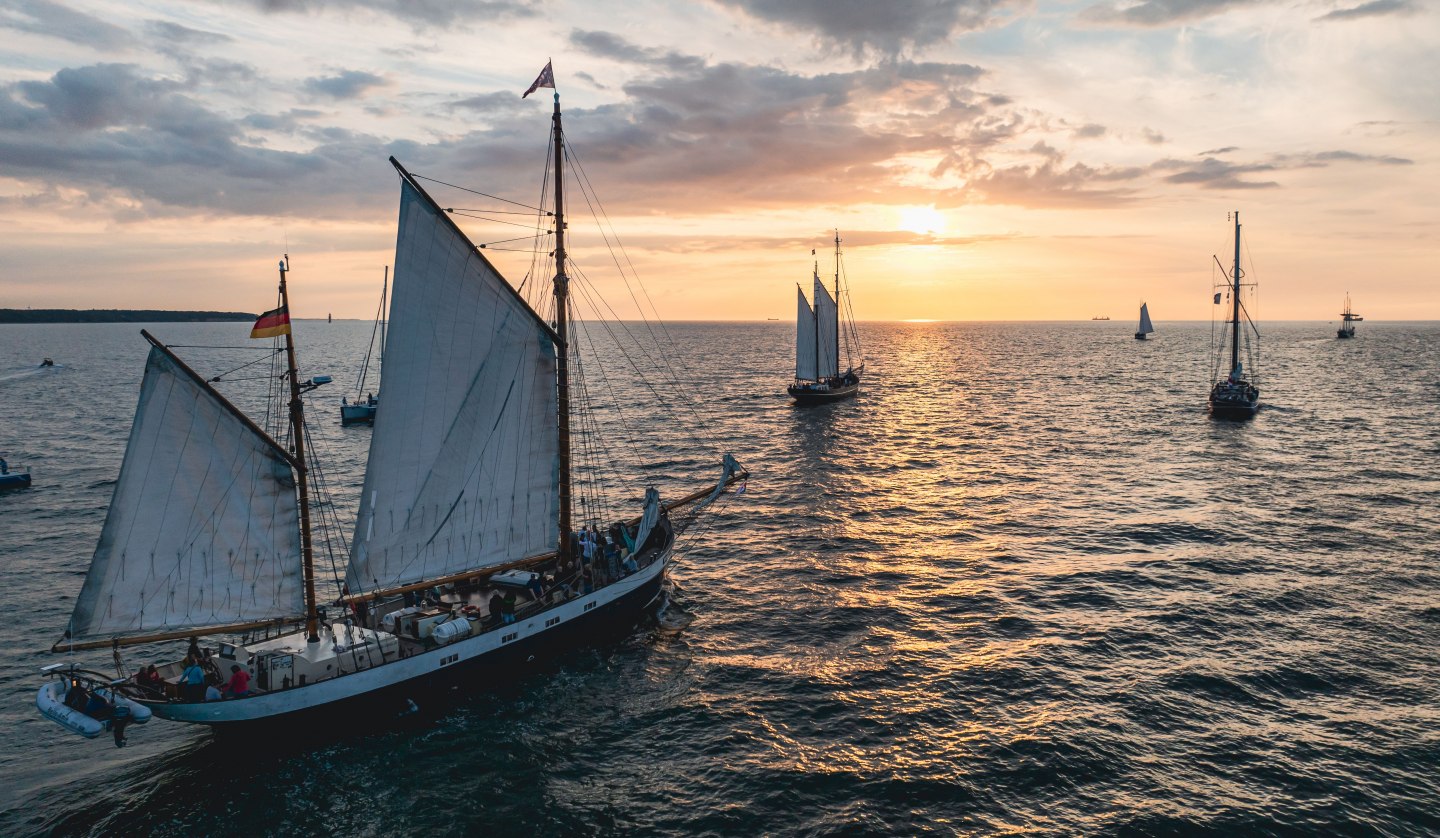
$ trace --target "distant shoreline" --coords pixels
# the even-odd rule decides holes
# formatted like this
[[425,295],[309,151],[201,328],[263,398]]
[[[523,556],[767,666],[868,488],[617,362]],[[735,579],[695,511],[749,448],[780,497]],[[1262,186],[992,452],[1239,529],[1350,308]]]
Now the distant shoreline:
[[252,321],[258,318],[256,314],[243,312],[135,310],[102,309],[82,310],[51,309],[0,309],[0,324],[121,323],[186,322],[237,322]]

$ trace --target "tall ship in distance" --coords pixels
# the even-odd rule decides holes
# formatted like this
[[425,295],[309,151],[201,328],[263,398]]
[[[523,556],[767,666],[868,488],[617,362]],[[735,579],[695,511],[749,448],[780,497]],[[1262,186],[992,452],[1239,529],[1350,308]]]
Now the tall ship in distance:
[[1349,339],[1354,338],[1356,330],[1353,324],[1356,322],[1363,322],[1363,317],[1353,312],[1349,294],[1347,293],[1345,300],[1344,309],[1341,315],[1342,321],[1341,325],[1337,330],[1337,339]]
[[[1214,383],[1209,394],[1208,409],[1212,417],[1228,419],[1248,419],[1257,415],[1259,403],[1259,390],[1256,381],[1256,363],[1259,334],[1242,300],[1243,289],[1255,289],[1254,283],[1241,282],[1246,277],[1241,265],[1241,226],[1238,211],[1233,214],[1234,228],[1234,252],[1232,266],[1228,271],[1217,257],[1212,257],[1224,278],[1223,289],[1214,293],[1214,304],[1218,306],[1224,301],[1229,303],[1229,315],[1218,331],[1212,329],[1212,336],[1218,336],[1212,346],[1214,361],[1211,374]],[[1219,366],[1228,360],[1222,376]]]
[[[544,657],[631,627],[658,598],[678,542],[748,474],[730,454],[699,455],[661,470],[644,468],[648,447],[604,438],[614,429],[677,421],[672,393],[652,404],[610,399],[578,373],[610,357],[639,355],[616,347],[580,306],[598,289],[566,255],[568,149],[557,92],[545,158],[550,206],[536,207],[535,254],[553,257],[553,280],[532,283],[530,300],[505,278],[412,173],[390,158],[399,179],[399,218],[386,351],[385,410],[376,413],[357,518],[347,546],[304,421],[304,394],[324,380],[303,378],[289,324],[288,261],[280,266],[280,307],[262,317],[251,337],[283,339],[284,371],[269,378],[285,384],[283,425],[261,428],[153,336],[135,421],[101,537],[64,636],[51,650],[69,659],[49,666],[35,703],[42,714],[75,733],[92,738],[109,728],[120,745],[126,725],[155,718],[224,728],[362,711],[382,719],[426,705],[450,686],[483,690]],[[86,650],[105,650],[115,676],[78,662]],[[690,425],[678,428],[700,452],[715,451]],[[549,64],[529,90],[555,85]],[[650,364],[634,374],[679,376]],[[577,177],[587,205],[598,200]],[[657,485],[676,491],[663,500]]]
[[[796,359],[794,380],[787,388],[787,393],[800,405],[822,404],[850,397],[858,393],[865,366],[847,286],[842,288],[841,240],[836,229],[834,240],[835,271],[833,296],[819,277],[817,260],[813,275],[813,305],[806,298],[803,287],[797,286]],[[845,359],[844,372],[840,371],[842,351]]]

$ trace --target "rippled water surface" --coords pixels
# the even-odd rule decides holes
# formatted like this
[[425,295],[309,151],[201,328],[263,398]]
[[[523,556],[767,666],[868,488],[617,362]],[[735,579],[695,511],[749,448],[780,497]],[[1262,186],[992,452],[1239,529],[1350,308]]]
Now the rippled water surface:
[[[702,396],[695,419],[756,474],[686,546],[672,574],[671,607],[618,643],[576,651],[493,691],[436,698],[436,710],[405,721],[349,719],[311,738],[227,737],[158,721],[134,731],[127,750],[73,737],[35,713],[36,672],[68,620],[118,472],[147,348],[132,325],[0,326],[0,455],[34,469],[35,489],[0,496],[0,716],[8,733],[0,758],[0,834],[302,835],[643,834],[1437,834],[1440,822],[1440,325],[1368,323],[1352,342],[1320,323],[1265,325],[1261,415],[1247,424],[1206,418],[1209,326],[1161,323],[1155,340],[1137,343],[1121,324],[861,324],[870,370],[858,400],[803,410],[785,400],[791,324],[671,324],[670,333]],[[315,429],[343,519],[352,517],[370,431],[338,428],[333,392],[316,407]],[[370,323],[299,324],[307,368],[348,380],[363,354]],[[631,446],[667,464],[645,475],[669,488],[671,465],[711,457],[665,417],[630,427]],[[161,324],[152,329],[169,343],[241,344],[248,324]],[[181,351],[208,375],[236,365],[223,353]]]

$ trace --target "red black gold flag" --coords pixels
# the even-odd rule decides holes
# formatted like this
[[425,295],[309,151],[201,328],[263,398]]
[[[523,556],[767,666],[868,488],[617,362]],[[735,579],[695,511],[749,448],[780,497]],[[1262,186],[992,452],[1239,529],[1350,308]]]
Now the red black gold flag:
[[259,317],[251,331],[250,338],[255,339],[291,334],[290,320],[287,307],[284,306],[264,313]]

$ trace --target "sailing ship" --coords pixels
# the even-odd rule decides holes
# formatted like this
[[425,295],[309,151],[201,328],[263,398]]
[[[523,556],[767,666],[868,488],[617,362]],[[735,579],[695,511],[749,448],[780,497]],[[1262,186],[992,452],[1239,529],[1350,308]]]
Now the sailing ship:
[[[727,453],[717,482],[664,503],[653,485],[627,517],[598,518],[594,473],[617,474],[613,448],[594,452],[597,411],[582,378],[570,376],[585,329],[572,329],[570,276],[587,279],[567,262],[563,166],[566,144],[557,92],[552,119],[554,202],[536,252],[554,249],[553,320],[542,318],[399,162],[400,206],[387,362],[387,410],[376,417],[358,514],[336,600],[317,595],[314,527],[336,513],[315,491],[324,480],[304,426],[304,395],[317,382],[301,381],[288,320],[287,263],[281,262],[280,308],[264,316],[251,336],[284,333],[288,389],[288,442],[277,441],[153,336],[134,425],[99,543],[57,654],[110,649],[120,679],[127,677],[124,649],[190,638],[187,653],[128,680],[113,679],[73,661],[46,667],[52,679],[36,697],[42,713],[79,695],[83,716],[110,724],[135,718],[115,695],[162,719],[221,727],[323,716],[376,702],[404,712],[448,684],[482,688],[537,657],[632,625],[659,595],[679,536],[748,472]],[[226,700],[203,701],[204,682],[230,675]],[[591,527],[578,529],[576,503]]]
[[1155,331],[1149,315],[1147,303],[1142,302],[1140,309],[1139,320],[1139,324],[1134,336],[1138,340],[1146,340],[1148,335]]
[[366,355],[357,376],[353,401],[342,396],[341,413],[342,426],[357,424],[373,424],[379,401],[372,390],[367,388],[367,381],[378,334],[379,362],[383,364],[386,334],[385,314],[388,290],[389,266],[386,266],[384,279],[382,285],[382,293]]
[[1363,321],[1364,317],[1353,313],[1349,294],[1347,293],[1343,312],[1341,313],[1342,323],[1337,332],[1337,338],[1342,339],[1349,339],[1355,337],[1355,328],[1353,323]]
[[[805,295],[803,287],[797,286],[796,364],[794,381],[787,387],[788,394],[799,404],[806,405],[832,402],[854,395],[858,392],[864,368],[848,292],[841,287],[841,241],[837,230],[834,238],[835,252],[834,297],[818,276],[818,262],[814,265],[813,284],[813,307]],[[842,335],[847,364],[844,373],[840,371]],[[842,329],[841,308],[846,312]],[[853,361],[860,359],[858,366]]]
[[[1243,287],[1254,287],[1254,283],[1241,283],[1244,276],[1240,261],[1241,247],[1241,229],[1238,210],[1234,214],[1234,256],[1231,270],[1227,272],[1217,257],[1213,257],[1225,280],[1225,291],[1215,292],[1214,302],[1218,305],[1226,293],[1230,299],[1230,316],[1219,333],[1220,337],[1215,354],[1216,368],[1212,370],[1212,379],[1216,379],[1209,395],[1208,408],[1211,415],[1218,418],[1247,419],[1255,416],[1258,410],[1259,391],[1255,381],[1255,355],[1249,338],[1253,332],[1258,342],[1258,334],[1248,312],[1244,308],[1241,297]],[[1249,330],[1243,333],[1251,367],[1247,370],[1241,359],[1242,312]],[[1227,342],[1229,346],[1229,363],[1226,374],[1222,379],[1219,375],[1218,366],[1225,356],[1224,347]]]

